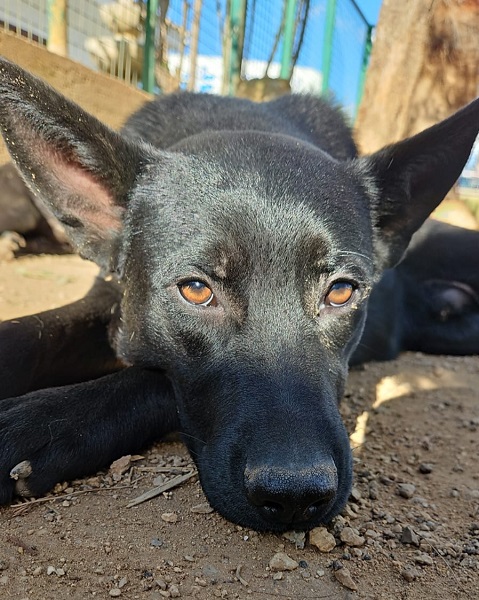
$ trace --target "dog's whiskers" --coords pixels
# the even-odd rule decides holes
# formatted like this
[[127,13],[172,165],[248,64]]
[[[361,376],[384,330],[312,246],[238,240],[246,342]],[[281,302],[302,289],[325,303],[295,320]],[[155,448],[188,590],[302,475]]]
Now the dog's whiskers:
[[197,437],[191,435],[185,432],[181,431],[179,431],[180,435],[187,437],[191,439],[199,442],[204,445],[206,445],[206,442],[203,440]]

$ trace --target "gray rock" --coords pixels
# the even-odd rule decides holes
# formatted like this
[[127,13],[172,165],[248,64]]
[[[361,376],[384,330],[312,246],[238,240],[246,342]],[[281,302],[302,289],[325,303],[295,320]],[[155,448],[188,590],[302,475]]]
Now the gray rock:
[[414,484],[403,483],[399,483],[397,487],[397,494],[402,497],[408,499],[412,498],[415,492],[416,488]]
[[402,530],[400,540],[403,544],[411,544],[417,546],[419,545],[419,538],[418,536],[411,527],[407,526],[405,526]]

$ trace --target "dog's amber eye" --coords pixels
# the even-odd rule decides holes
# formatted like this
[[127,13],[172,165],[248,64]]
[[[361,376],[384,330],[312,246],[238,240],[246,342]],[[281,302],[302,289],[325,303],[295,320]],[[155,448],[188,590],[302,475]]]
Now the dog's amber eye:
[[354,291],[354,287],[351,283],[344,281],[340,281],[331,285],[325,298],[325,305],[335,307],[340,307],[346,304],[350,300],[352,296]]
[[188,281],[179,285],[179,290],[184,299],[191,304],[199,306],[217,306],[216,297],[212,291],[204,282],[198,281]]

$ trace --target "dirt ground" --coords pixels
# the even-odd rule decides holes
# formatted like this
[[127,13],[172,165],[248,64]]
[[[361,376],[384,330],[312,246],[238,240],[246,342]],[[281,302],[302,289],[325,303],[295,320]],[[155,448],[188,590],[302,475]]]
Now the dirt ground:
[[[17,600],[85,599],[90,597],[153,600],[164,598],[289,599],[347,598],[428,600],[478,597],[479,573],[479,359],[475,357],[455,358],[408,354],[393,362],[368,365],[352,372],[342,412],[354,439],[355,492],[344,514],[329,527],[336,546],[326,553],[300,538],[295,543],[278,535],[257,533],[235,526],[209,510],[195,475],[183,484],[131,509],[126,504],[143,493],[176,477],[191,474],[192,463],[180,442],[161,443],[115,467],[86,479],[61,484],[47,499],[0,509],[0,597]],[[26,257],[0,264],[0,320],[65,303],[85,294],[97,268],[75,256]],[[277,552],[284,552],[295,561],[293,570],[274,571],[268,564]],[[358,588],[354,592],[343,584]]]

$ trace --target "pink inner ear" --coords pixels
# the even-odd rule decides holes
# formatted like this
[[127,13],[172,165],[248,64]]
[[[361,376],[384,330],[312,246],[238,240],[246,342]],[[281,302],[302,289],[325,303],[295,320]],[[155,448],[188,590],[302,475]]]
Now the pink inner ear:
[[62,161],[60,157],[55,157],[54,164],[51,165],[52,171],[55,181],[54,185],[60,188],[62,206],[56,206],[66,216],[76,217],[83,225],[87,229],[101,237],[108,237],[108,233],[118,232],[121,228],[123,209],[115,203],[115,198],[109,189],[94,175],[73,162]]

